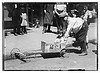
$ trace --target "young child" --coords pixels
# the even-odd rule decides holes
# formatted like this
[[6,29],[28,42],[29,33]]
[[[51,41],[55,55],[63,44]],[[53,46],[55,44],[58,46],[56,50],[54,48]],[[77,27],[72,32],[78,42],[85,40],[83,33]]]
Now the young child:
[[22,32],[21,30],[22,34],[25,34],[23,33],[27,34],[26,25],[27,27],[27,17],[26,13],[23,12],[21,16],[22,18],[21,28]]

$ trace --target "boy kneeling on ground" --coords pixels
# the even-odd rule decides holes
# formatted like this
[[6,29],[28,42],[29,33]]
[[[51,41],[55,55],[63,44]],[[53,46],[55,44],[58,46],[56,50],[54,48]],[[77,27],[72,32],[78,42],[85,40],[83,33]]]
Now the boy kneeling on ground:
[[[75,42],[71,44],[72,46],[76,47],[80,46],[82,54],[81,52],[81,54],[82,56],[87,55],[86,41],[86,37],[88,29],[88,25],[87,22],[86,22],[80,18],[75,18],[67,17],[64,19],[68,21],[68,27],[66,32],[63,37],[60,38],[60,43],[64,43],[64,40],[65,42],[67,38],[70,37],[70,33],[73,32],[74,36],[74,38],[77,40]],[[56,43],[56,40],[55,41]]]

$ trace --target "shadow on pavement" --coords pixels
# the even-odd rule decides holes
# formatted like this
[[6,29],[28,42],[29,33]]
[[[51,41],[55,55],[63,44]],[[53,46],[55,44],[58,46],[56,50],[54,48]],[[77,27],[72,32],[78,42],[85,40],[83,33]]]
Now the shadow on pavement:
[[91,39],[93,40],[89,40],[89,43],[91,43],[95,45],[97,45],[97,40],[95,39]]
[[97,55],[98,55],[98,51],[96,50],[92,50],[92,52],[93,52]]
[[66,53],[72,53],[81,54],[83,52],[81,50],[75,49],[66,49]]
[[85,69],[70,69],[67,71],[85,71]]
[[48,33],[59,34],[57,32],[53,31],[46,31],[46,33]]
[[52,53],[43,53],[41,54],[44,59],[49,58],[61,57],[60,56],[60,52],[56,52]]
[[[60,54],[60,52],[54,52],[50,53],[43,53],[41,54],[44,59],[49,58],[61,57]],[[66,49],[66,53],[72,53],[81,54],[83,52],[81,50],[75,49]]]

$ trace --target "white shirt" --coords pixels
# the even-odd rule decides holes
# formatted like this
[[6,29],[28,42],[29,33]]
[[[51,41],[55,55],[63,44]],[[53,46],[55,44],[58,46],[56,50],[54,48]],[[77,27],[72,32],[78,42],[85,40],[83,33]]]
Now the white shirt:
[[[67,8],[66,4],[55,4],[54,8],[55,10],[55,11],[59,17],[63,17],[69,14],[66,12],[66,6]],[[60,13],[59,12],[58,14],[57,10],[64,11]]]
[[57,9],[63,11],[61,10],[65,10],[66,6],[65,4],[56,4],[54,7],[54,9]]
[[86,22],[89,16],[90,19],[91,17],[92,19],[92,12],[88,10],[87,10],[84,15],[83,18]]
[[26,13],[22,13],[21,18],[22,16],[22,21],[21,26],[27,26],[28,24],[26,18],[27,20],[27,16]]
[[68,17],[68,26],[67,30],[65,34],[65,37],[68,37],[70,32],[73,31],[75,33],[77,33],[81,28],[84,22],[85,21],[80,18],[74,18]]
[[24,19],[28,18],[27,17],[26,13],[22,13],[21,17]]

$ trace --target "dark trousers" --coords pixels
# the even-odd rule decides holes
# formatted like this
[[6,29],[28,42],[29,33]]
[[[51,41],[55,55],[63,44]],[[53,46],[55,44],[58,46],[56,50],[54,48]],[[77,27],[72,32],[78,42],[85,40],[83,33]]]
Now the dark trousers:
[[23,33],[27,33],[26,26],[21,26],[21,32]]
[[16,25],[18,24],[14,25],[14,33],[18,33],[19,35],[20,31],[20,25]]
[[56,14],[55,13],[55,18],[54,16],[57,26],[57,31],[60,31],[65,33],[67,28],[67,21],[64,20],[64,17],[60,17]]
[[46,22],[43,26],[43,31],[47,31],[48,30],[49,32],[51,25],[50,24],[46,24]]
[[72,46],[76,47],[80,46],[82,52],[85,52],[87,50],[86,46],[86,42],[82,41],[82,42],[77,41],[73,43]]
[[20,31],[20,26],[21,28],[20,23],[20,19],[15,17],[12,17],[12,19],[14,27],[13,30],[14,28],[14,33],[18,33],[19,35]]
[[76,38],[76,42],[73,43],[74,48],[75,47],[80,46],[80,47],[83,52],[87,50],[86,45],[86,38],[88,29],[88,25],[87,22],[84,22],[84,23],[81,29],[79,29],[81,30],[77,32],[74,37]]

